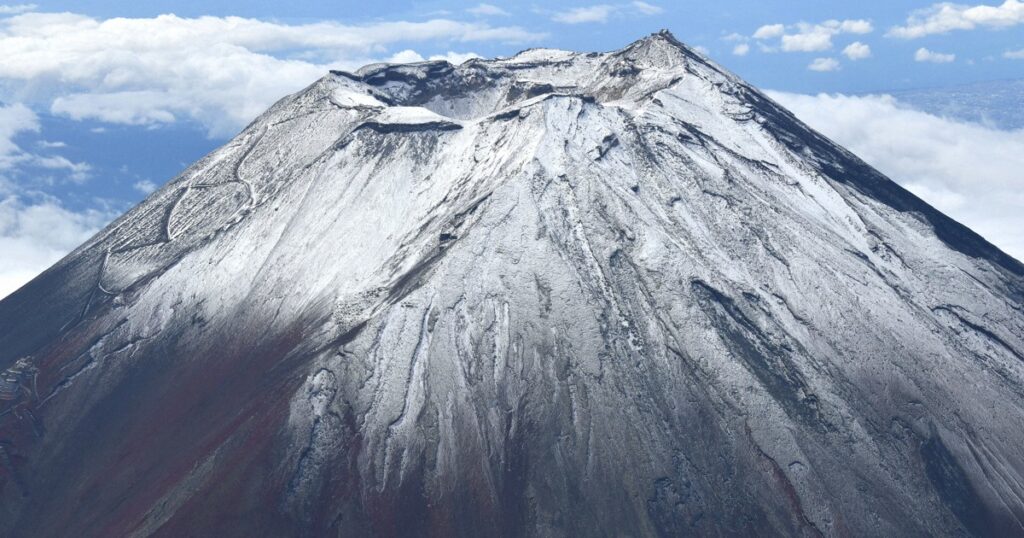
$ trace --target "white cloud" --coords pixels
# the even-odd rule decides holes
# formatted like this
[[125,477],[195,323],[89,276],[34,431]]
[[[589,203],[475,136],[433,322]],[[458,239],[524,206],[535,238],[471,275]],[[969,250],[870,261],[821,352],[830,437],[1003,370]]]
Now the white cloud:
[[19,148],[13,139],[22,132],[34,132],[39,130],[39,123],[38,118],[32,110],[20,103],[6,106],[0,106],[0,171],[7,170],[17,163],[32,158]]
[[693,48],[695,50],[701,54],[705,56],[710,56],[710,51],[707,47],[699,45],[694,45]]
[[[859,34],[870,34],[874,29],[870,21],[857,19],[859,20],[844,20],[839,23],[838,28],[840,33]],[[828,21],[824,24],[835,26],[836,21]]]
[[937,3],[928,8],[912,12],[905,25],[892,28],[887,35],[905,39],[913,39],[935,34],[941,34],[956,30],[972,30],[979,27],[995,29],[1011,27],[1020,24],[1024,24],[1024,2],[1017,0],[1007,0],[999,6],[979,5],[971,6],[949,3]]
[[753,35],[754,39],[764,40],[780,38],[781,50],[788,52],[814,52],[830,50],[833,46],[832,40],[834,36],[845,34],[870,34],[874,29],[870,21],[859,19],[849,20],[829,20],[816,25],[803,22],[789,26],[778,24],[768,25],[760,27]]
[[1024,259],[1024,187],[1024,130],[1005,131],[939,117],[905,107],[890,96],[797,95],[771,92],[772,96],[817,130],[846,147],[890,177],[945,213],[968,226],[1013,256]]
[[35,4],[19,4],[17,5],[0,5],[0,15],[6,15],[19,14],[35,10],[39,6]]
[[840,64],[835,58],[816,58],[808,65],[808,69],[817,72],[832,72],[840,69]]
[[753,36],[756,39],[770,39],[780,37],[785,33],[785,25],[781,24],[771,24],[762,26],[756,30]]
[[634,1],[630,4],[635,10],[642,14],[647,15],[653,15],[662,13],[665,10],[659,6],[653,5],[646,2],[640,1]]
[[504,17],[512,15],[509,12],[495,5],[485,3],[481,3],[474,7],[467,9],[469,13],[480,16],[500,16]]
[[437,19],[420,22],[380,22],[364,25],[347,25],[331,22],[291,25],[237,17],[182,18],[172,15],[138,19],[123,18],[102,20],[76,14],[28,13],[0,20],[0,87],[14,95],[38,95],[35,99],[52,101],[51,111],[77,119],[97,119],[108,122],[151,125],[187,119],[201,123],[214,136],[231,135],[282,96],[302,88],[332,68],[353,68],[386,55],[389,48],[404,43],[466,43],[487,41],[522,42],[538,40],[544,35],[515,26],[491,26],[485,23]]
[[1024,59],[1024,49],[1014,51],[1007,51],[1003,53],[1003,57],[1007,59]]
[[733,49],[733,54],[739,56],[744,56],[748,54],[750,50],[750,46],[746,43],[742,43],[737,45]]
[[28,203],[18,196],[11,195],[0,199],[0,250],[4,255],[0,257],[0,298],[6,296],[33,278],[90,237],[103,225],[111,219],[113,215],[98,211],[74,212],[63,207],[56,201],[49,199]]
[[412,49],[406,49],[396,53],[387,59],[387,63],[409,63],[422,62],[427,59]]
[[[106,122],[133,125],[148,125],[162,123],[174,123],[177,119],[176,112],[181,111],[184,116],[189,106],[189,95],[178,95],[170,91],[142,90],[140,91],[124,91],[104,93],[76,93],[56,98],[50,108],[51,113],[66,116],[76,120],[94,119]],[[218,121],[211,117],[210,122]]]
[[805,32],[783,35],[781,41],[783,51],[792,52],[811,52],[828,50],[832,48],[832,32],[820,26]]
[[870,58],[872,54],[870,46],[859,41],[850,44],[843,50],[843,54],[848,58],[853,61]]
[[461,53],[450,51],[443,55],[430,55],[429,60],[433,61],[440,60],[444,60],[454,65],[459,65],[469,60],[482,57],[478,54],[473,52]]
[[949,63],[955,61],[955,54],[947,54],[935,52],[922,47],[917,50],[914,57],[915,61],[920,62],[943,63]]
[[42,140],[35,143],[40,147],[44,149],[57,149],[66,147],[68,145],[64,142],[60,141],[50,141]]
[[458,53],[450,51],[443,55],[433,55],[428,58],[423,56],[415,51],[410,49],[406,49],[395,54],[388,58],[387,62],[392,63],[413,63],[427,61],[428,59],[431,61],[444,60],[454,65],[458,65],[473,58],[480,58],[480,55],[473,53]]
[[574,8],[564,12],[556,13],[552,18],[553,21],[569,24],[594,23],[595,22],[602,23],[606,22],[616,7],[608,4],[603,4],[586,7],[582,7]]
[[68,173],[68,178],[77,183],[81,183],[89,179],[91,168],[90,164],[79,162],[73,162],[62,156],[33,156],[30,162],[33,165],[52,170],[66,170]]
[[135,190],[145,195],[151,194],[153,192],[159,187],[155,182],[148,180],[141,180],[131,185]]
[[[54,155],[41,156],[24,151],[14,140],[19,134],[39,131],[39,120],[34,112],[22,104],[0,106],[0,299],[18,288],[86,239],[114,215],[98,211],[74,212],[64,208],[55,200],[36,193],[27,193],[23,185],[8,179],[7,175],[18,171],[19,166],[28,166],[66,170],[72,180],[85,179],[89,170],[88,164],[72,162],[63,157]],[[44,142],[37,144],[47,149],[63,148],[61,144]],[[30,198],[35,201],[26,202]]]

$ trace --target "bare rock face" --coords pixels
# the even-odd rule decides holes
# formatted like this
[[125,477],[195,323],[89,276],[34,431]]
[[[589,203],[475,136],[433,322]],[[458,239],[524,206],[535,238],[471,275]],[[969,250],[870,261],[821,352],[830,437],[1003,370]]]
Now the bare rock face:
[[23,400],[0,417],[0,536],[674,536],[687,535],[986,536],[1024,535],[1024,266],[901,188],[709,60],[661,32],[610,54],[531,50],[507,59],[368,66],[355,73],[335,72],[275,105],[231,142],[202,160],[0,305],[0,368],[28,355],[37,371],[38,400]]

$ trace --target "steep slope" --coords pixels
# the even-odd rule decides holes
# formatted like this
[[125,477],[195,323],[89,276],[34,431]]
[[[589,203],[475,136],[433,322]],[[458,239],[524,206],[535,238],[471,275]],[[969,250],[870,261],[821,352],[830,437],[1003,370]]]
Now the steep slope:
[[0,305],[0,366],[29,354],[39,371],[41,438],[12,412],[0,417],[0,436],[10,457],[0,495],[0,536],[217,536],[432,535],[555,536],[798,535],[1016,535],[1024,527],[1024,266],[811,130],[765,96],[662,32],[610,54],[531,50],[508,59],[367,66],[355,73],[336,72],[277,104],[227,145],[208,156]]

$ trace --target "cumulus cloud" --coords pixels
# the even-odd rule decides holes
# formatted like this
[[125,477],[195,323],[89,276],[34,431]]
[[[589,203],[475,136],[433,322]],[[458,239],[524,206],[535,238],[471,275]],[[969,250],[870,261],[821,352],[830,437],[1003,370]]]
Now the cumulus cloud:
[[914,57],[915,61],[920,62],[943,63],[949,63],[955,61],[956,56],[953,54],[938,53],[922,47],[917,50]]
[[736,45],[733,49],[733,54],[739,56],[744,56],[748,54],[750,50],[750,46],[746,43],[742,43]]
[[979,27],[992,29],[1007,28],[1024,23],[1024,2],[1017,0],[1007,0],[999,6],[979,5],[970,6],[950,3],[937,3],[928,8],[912,12],[904,26],[893,27],[886,35],[906,39],[913,39],[935,34],[942,34],[957,30],[972,30]]
[[1016,258],[1024,259],[1024,196],[1024,177],[1019,173],[1024,167],[1024,130],[1006,131],[935,116],[906,107],[891,96],[800,95],[771,92],[772,96],[817,130],[846,147],[915,194],[945,213],[968,226]]
[[444,60],[454,65],[458,65],[473,58],[480,58],[480,55],[473,53],[458,53],[450,51],[443,55],[432,55],[426,58],[413,50],[408,49],[399,52],[391,56],[387,61],[391,63],[411,63],[427,61],[428,60],[433,61]]
[[840,70],[840,64],[835,58],[816,58],[808,65],[808,69],[817,72],[830,72]]
[[756,39],[770,39],[780,37],[785,33],[785,25],[781,24],[771,24],[762,26],[756,30],[753,36]]
[[499,7],[491,4],[481,3],[474,7],[467,10],[469,13],[480,16],[510,16],[510,13]]
[[389,48],[404,43],[530,42],[544,36],[517,26],[492,26],[485,23],[436,19],[420,22],[380,22],[358,26],[326,22],[292,25],[238,17],[183,18],[172,15],[136,19],[122,18],[102,20],[78,14],[28,13],[0,19],[0,81],[9,92],[23,94],[44,87],[48,92],[38,98],[52,100],[51,111],[77,119],[96,119],[108,122],[149,125],[189,119],[204,125],[213,136],[229,136],[285,94],[300,89],[333,68],[353,68],[383,56]]
[[781,39],[782,50],[789,52],[811,52],[828,50],[832,48],[832,32],[822,27],[816,27],[816,28],[794,34],[783,35]]
[[1024,59],[1024,49],[1014,51],[1007,51],[1003,53],[1003,57],[1007,59]]
[[850,44],[843,50],[843,54],[849,59],[854,61],[864,59],[870,58],[872,54],[870,46],[859,41]]
[[642,1],[634,1],[627,4],[600,4],[574,8],[564,11],[555,13],[552,17],[552,21],[568,24],[599,23],[606,23],[614,14],[629,13],[645,16],[654,15],[664,11],[661,7]]
[[861,35],[871,33],[874,29],[870,21],[859,19],[849,20],[830,20],[817,24],[803,22],[793,25],[774,24],[762,26],[756,30],[752,37],[761,40],[780,39],[779,43],[782,50],[788,52],[816,52],[830,50],[833,46],[832,37],[843,34],[852,34]]

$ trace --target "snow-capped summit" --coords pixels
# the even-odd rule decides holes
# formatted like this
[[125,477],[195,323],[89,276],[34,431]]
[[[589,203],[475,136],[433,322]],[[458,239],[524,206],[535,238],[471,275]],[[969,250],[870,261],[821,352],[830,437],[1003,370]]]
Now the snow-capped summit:
[[0,405],[0,536],[179,536],[489,535],[494,536],[863,535],[1018,535],[1024,527],[1024,266],[807,127],[755,89],[662,31],[609,54],[534,49],[503,59],[370,65],[353,73],[336,71],[273,106],[233,140],[200,161],[0,305],[0,369],[28,356],[39,396]]

